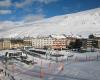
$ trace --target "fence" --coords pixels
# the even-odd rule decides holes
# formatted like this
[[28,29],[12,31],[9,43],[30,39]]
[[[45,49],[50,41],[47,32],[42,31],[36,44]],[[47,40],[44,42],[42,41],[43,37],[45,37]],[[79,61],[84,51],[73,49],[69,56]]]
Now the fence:
[[77,62],[81,62],[94,61],[100,61],[100,55],[98,54],[94,56],[85,55],[84,57],[77,56],[73,57],[67,57],[67,60],[65,61],[72,61]]

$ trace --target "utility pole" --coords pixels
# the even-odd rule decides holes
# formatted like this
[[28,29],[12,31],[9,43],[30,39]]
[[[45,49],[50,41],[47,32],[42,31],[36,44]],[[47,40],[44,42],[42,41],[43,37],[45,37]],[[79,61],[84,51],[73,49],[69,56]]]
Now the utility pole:
[[8,67],[7,69],[8,65],[7,67],[8,57],[7,59],[8,52],[6,52],[5,57],[5,63],[4,61],[5,67],[5,76],[7,75],[7,71]]

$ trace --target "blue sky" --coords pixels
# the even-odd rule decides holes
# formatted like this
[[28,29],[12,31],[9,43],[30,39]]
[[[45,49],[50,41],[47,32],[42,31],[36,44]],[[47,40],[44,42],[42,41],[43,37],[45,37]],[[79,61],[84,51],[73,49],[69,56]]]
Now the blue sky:
[[68,14],[77,12],[91,9],[98,8],[100,7],[100,0],[0,0],[0,21],[20,21],[24,20],[29,21],[33,20],[33,21],[42,19],[55,16],[60,15]]

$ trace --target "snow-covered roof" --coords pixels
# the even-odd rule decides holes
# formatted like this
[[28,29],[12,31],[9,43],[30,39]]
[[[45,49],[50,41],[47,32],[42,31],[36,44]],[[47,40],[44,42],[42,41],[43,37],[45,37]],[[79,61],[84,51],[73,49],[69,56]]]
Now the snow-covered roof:
[[96,37],[100,37],[100,34],[92,34]]
[[81,39],[83,37],[80,35],[76,35],[72,34],[74,35],[66,35],[66,37],[75,38]]
[[51,35],[52,38],[58,38],[56,39],[61,38],[67,38],[63,35]]

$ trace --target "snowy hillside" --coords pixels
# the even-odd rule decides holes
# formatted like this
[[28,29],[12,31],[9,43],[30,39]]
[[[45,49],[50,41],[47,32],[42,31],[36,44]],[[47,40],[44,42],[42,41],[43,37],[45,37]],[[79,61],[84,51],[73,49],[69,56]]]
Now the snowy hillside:
[[[11,25],[10,26],[7,22],[7,26],[9,25],[10,28],[8,30],[4,30],[4,31],[0,33],[0,37],[17,37],[32,36],[39,35],[43,34],[41,35],[57,34],[76,34],[85,36],[91,33],[99,33],[100,31],[100,8],[96,8],[98,9],[89,10],[81,12],[70,14],[65,15],[57,16],[50,18],[39,21],[34,22],[30,22],[24,23],[25,22],[20,23],[22,22],[18,23],[14,23]],[[1,25],[0,25],[1,28],[3,26]]]

